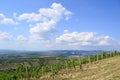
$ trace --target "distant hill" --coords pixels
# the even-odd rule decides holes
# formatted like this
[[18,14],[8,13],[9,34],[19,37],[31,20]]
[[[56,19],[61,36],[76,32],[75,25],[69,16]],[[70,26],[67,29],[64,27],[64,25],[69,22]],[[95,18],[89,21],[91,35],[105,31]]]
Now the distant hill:
[[25,58],[23,57],[27,58],[25,57],[29,58],[33,57],[48,56],[79,56],[77,55],[84,56],[97,54],[102,52],[104,50],[94,50],[90,51],[84,50],[56,50],[42,51],[27,51],[13,50],[8,50],[0,49],[0,58]]

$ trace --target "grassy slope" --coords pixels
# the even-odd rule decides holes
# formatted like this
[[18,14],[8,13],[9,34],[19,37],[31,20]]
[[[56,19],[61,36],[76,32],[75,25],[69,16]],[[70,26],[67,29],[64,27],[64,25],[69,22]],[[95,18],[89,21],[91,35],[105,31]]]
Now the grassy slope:
[[67,79],[70,80],[120,80],[120,56],[115,57],[106,59],[105,59],[101,61],[99,61],[99,63],[88,65],[88,67],[86,68],[84,67],[83,71],[78,71],[70,73],[72,74],[72,75],[71,79]]
[[[90,64],[83,65],[83,70],[79,70],[79,68],[76,69],[78,70],[75,70],[69,71],[69,74],[65,74],[66,70],[63,70],[59,72],[64,74],[60,75],[60,74],[55,76],[54,80],[120,80],[120,56],[116,56],[116,57],[109,58],[102,60],[100,60],[97,64],[97,62]],[[53,80],[53,79],[49,77],[46,79],[40,79],[43,80]]]

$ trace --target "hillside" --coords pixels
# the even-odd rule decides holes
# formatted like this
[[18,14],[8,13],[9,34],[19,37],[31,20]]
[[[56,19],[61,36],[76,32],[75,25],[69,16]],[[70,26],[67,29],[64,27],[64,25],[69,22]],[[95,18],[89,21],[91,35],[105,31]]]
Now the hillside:
[[67,79],[70,80],[120,80],[120,56],[115,57],[109,58],[99,61],[99,63],[87,65],[87,68],[84,68],[83,71],[79,71],[73,72],[70,74],[72,75],[71,79]]
[[[68,72],[70,73],[66,74],[55,76],[54,80],[120,80],[120,64],[119,66],[120,62],[120,56],[116,56],[116,57],[109,58],[102,60],[101,61],[90,64],[83,65],[83,70],[76,69],[78,70],[72,70]],[[44,78],[44,79],[41,80],[53,80],[49,78],[49,79]]]

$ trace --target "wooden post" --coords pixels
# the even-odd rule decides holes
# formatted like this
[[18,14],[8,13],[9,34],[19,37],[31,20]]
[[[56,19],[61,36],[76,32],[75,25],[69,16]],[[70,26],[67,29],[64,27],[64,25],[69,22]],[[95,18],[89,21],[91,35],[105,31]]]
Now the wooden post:
[[82,69],[82,63],[80,55],[79,56],[79,60],[78,58],[79,64],[79,69]]
[[113,52],[109,53],[111,54],[111,57],[113,57]]
[[51,67],[52,79],[54,80],[54,73],[53,66],[51,66]]
[[68,70],[68,65],[67,61],[65,61],[66,69],[67,75],[69,71]]
[[108,55],[106,52],[106,57],[107,59]]
[[99,54],[97,54],[97,62],[99,62]]
[[89,63],[91,63],[91,58],[92,57],[88,56]]

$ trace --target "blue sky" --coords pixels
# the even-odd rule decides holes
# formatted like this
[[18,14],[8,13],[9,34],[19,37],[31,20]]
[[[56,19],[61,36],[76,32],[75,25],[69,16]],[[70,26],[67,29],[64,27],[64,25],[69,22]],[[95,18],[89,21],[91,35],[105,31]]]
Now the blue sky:
[[119,50],[120,44],[119,30],[120,24],[120,1],[118,0],[74,0],[76,1],[70,0],[30,0],[19,0],[21,1],[13,0],[11,1],[1,0],[0,7],[0,49],[5,49],[26,50],[64,50],[64,49],[93,50],[99,49],[106,50]]

